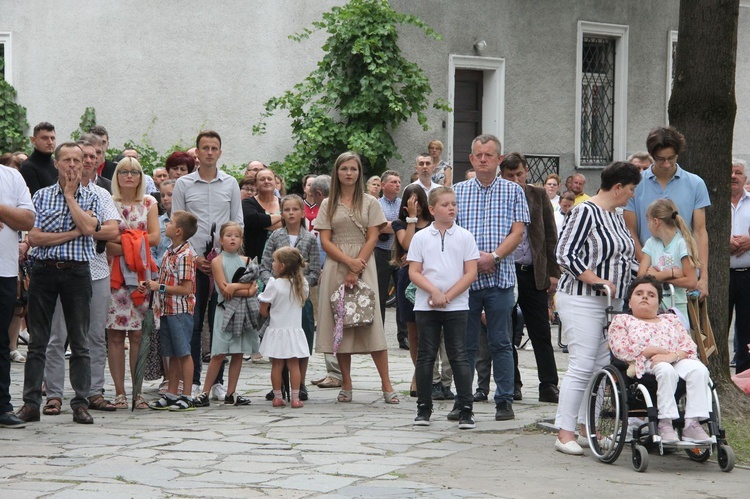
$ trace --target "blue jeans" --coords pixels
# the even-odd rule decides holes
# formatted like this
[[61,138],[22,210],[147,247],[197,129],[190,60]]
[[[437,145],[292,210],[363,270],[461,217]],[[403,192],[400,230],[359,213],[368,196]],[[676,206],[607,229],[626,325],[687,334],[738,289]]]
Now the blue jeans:
[[443,336],[448,357],[453,373],[457,393],[456,402],[459,407],[473,408],[472,381],[472,374],[466,352],[466,330],[468,311],[416,311],[416,321],[419,337],[417,363],[415,369],[418,398],[417,404],[432,407],[432,390],[433,368],[441,342],[441,336]]
[[468,356],[473,380],[473,374],[475,369],[482,311],[486,314],[488,343],[493,363],[493,372],[496,388],[494,399],[496,404],[506,401],[512,403],[514,387],[514,367],[511,328],[511,312],[514,305],[514,299],[513,288],[498,288],[494,287],[480,290],[471,290],[469,297],[469,311],[466,335],[466,348]]
[[92,293],[90,273],[88,264],[71,268],[59,269],[37,261],[32,268],[29,291],[29,306],[27,321],[30,338],[25,372],[23,396],[24,403],[38,409],[42,401],[42,385],[46,361],[46,351],[50,338],[52,318],[58,296],[61,303],[67,330],[67,335],[72,353],[69,361],[70,371],[70,383],[76,394],[70,404],[72,408],[82,406],[87,407],[91,381],[90,358],[88,343],[88,333],[90,317],[90,304]]
[[13,411],[9,390],[10,384],[10,375],[11,365],[9,345],[9,338],[7,332],[13,316],[14,309],[16,301],[17,285],[17,277],[0,277],[0,332],[6,332],[5,334],[0,334],[0,414],[2,414]]

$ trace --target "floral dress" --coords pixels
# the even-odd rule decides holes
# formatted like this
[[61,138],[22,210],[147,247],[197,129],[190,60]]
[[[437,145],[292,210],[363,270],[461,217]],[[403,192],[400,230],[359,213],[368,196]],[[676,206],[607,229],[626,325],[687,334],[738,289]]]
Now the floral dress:
[[[134,306],[130,295],[135,289],[124,286],[118,289],[111,289],[111,293],[107,317],[106,328],[110,329],[127,331],[132,330],[140,330],[145,313],[148,307],[148,299],[140,306]],[[116,207],[121,216],[121,220],[119,226],[120,232],[129,229],[148,231],[147,222],[149,209],[158,203],[152,196],[146,195],[141,203],[125,204],[119,201],[114,201]],[[110,265],[113,263],[110,258]]]

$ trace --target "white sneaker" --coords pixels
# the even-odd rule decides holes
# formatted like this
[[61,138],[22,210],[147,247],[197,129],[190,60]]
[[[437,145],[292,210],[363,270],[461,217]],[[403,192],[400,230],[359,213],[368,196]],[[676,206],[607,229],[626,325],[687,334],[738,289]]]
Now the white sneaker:
[[10,352],[10,358],[12,362],[22,363],[26,362],[26,358],[17,350],[14,350]]
[[21,339],[27,346],[29,342],[29,334],[27,329],[23,329],[19,331],[19,339]]
[[193,384],[192,386],[192,390],[191,394],[193,398],[196,398],[201,392],[201,386],[196,384]]
[[210,393],[211,399],[215,400],[224,401],[227,394],[227,389],[222,385],[216,382],[211,388]]
[[67,349],[64,355],[65,359],[70,359],[70,358],[72,355],[72,353],[70,349]]

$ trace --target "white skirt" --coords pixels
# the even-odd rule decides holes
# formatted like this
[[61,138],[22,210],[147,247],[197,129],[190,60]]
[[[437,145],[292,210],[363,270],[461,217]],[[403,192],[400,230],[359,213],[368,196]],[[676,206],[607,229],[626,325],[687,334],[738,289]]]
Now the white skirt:
[[283,359],[296,358],[306,358],[310,356],[307,340],[303,328],[268,328],[265,332],[260,347],[260,353],[267,358]]

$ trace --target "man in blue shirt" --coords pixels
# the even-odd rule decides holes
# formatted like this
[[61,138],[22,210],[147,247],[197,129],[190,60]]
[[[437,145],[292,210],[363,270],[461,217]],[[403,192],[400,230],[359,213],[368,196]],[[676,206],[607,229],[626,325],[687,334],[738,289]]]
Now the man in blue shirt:
[[[525,226],[531,222],[524,192],[519,185],[497,177],[498,166],[502,160],[500,140],[492,135],[479,135],[472,143],[471,163],[476,173],[476,178],[455,184],[458,207],[457,223],[475,236],[480,253],[478,264],[478,276],[470,290],[466,342],[472,373],[475,367],[482,312],[486,314],[488,340],[493,362],[494,379],[497,387],[494,399],[496,404],[495,420],[507,420],[514,419],[512,404],[514,389],[514,370],[512,341],[510,329],[510,315],[514,302],[513,290],[516,280],[513,252],[522,240]],[[455,407],[448,419],[458,417]]]
[[[646,211],[651,203],[657,199],[668,198],[676,204],[680,215],[692,229],[698,248],[700,260],[705,263],[709,261],[705,208],[711,204],[705,182],[698,176],[682,169],[677,162],[679,153],[685,146],[684,136],[672,126],[654,128],[647,137],[647,150],[655,162],[642,173],[642,180],[638,185],[623,214],[626,223],[636,244],[636,257],[640,262],[642,255],[642,246],[651,236],[646,217]],[[701,270],[697,287],[702,297],[708,296],[708,277],[707,264]]]

